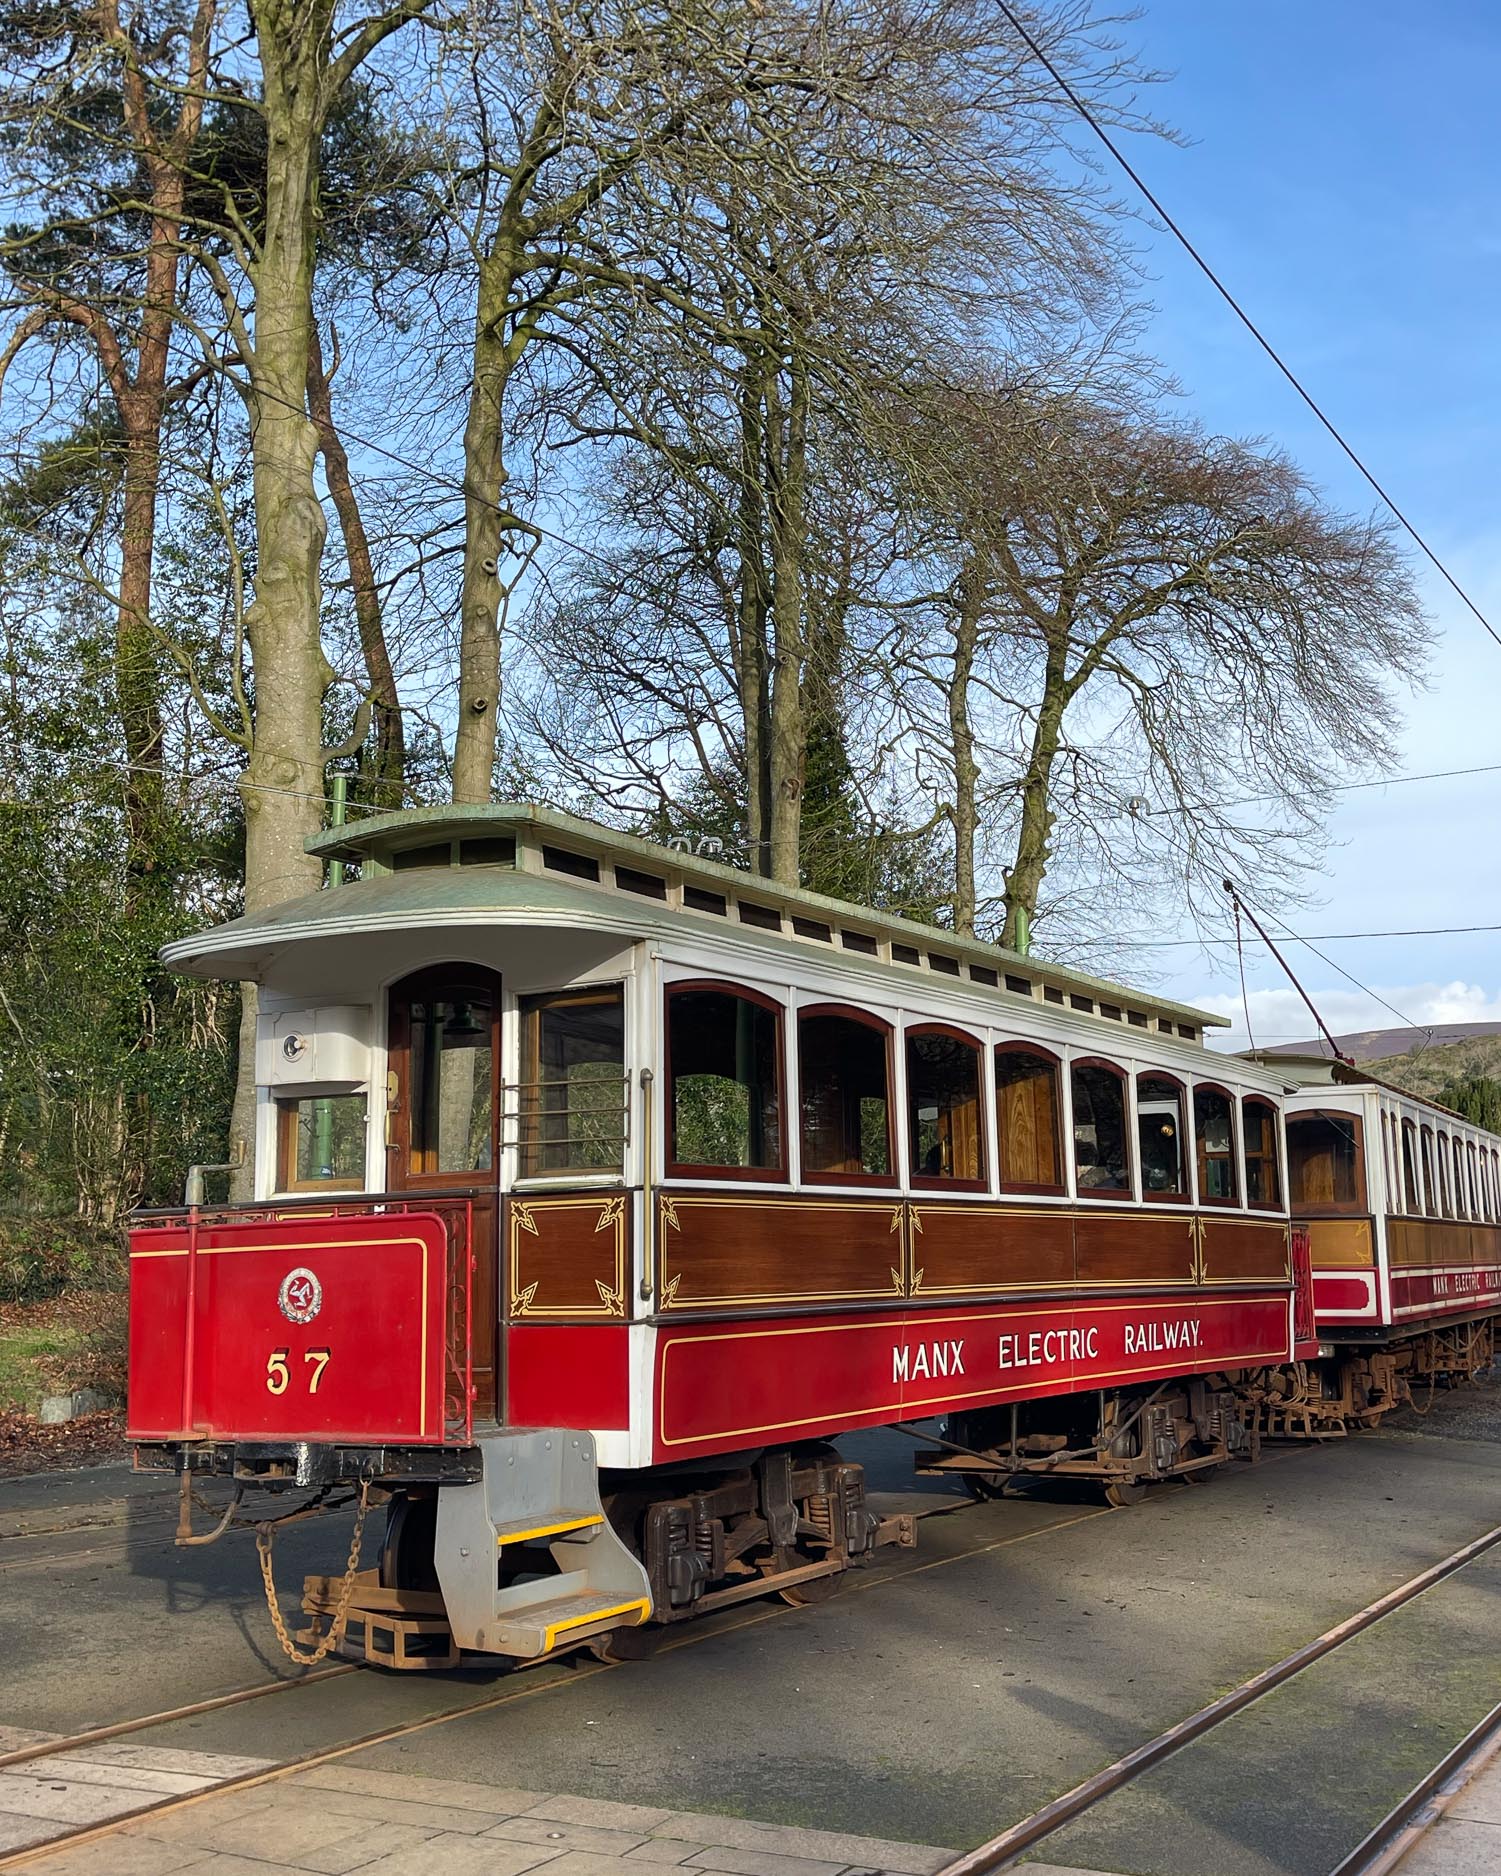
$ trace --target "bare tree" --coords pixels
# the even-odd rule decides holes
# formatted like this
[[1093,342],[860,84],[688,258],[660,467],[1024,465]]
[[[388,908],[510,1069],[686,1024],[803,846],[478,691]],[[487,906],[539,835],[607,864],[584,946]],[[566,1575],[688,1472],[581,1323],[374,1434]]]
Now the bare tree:
[[[1390,759],[1399,685],[1421,681],[1429,633],[1408,566],[1381,522],[1337,513],[1284,455],[1247,442],[1210,436],[1194,423],[1081,398],[1021,395],[984,401],[982,423],[955,404],[940,437],[949,451],[950,488],[965,490],[953,542],[963,557],[947,596],[955,634],[943,684],[959,803],[955,834],[972,855],[980,774],[974,716],[978,705],[998,767],[1007,841],[1001,940],[1015,947],[1049,908],[1043,889],[1057,861],[1067,861],[1056,887],[1075,892],[1083,875],[1130,881],[1140,895],[1169,885],[1192,906],[1217,905],[1224,871],[1255,877],[1264,899],[1288,891],[1322,827],[1333,780],[1347,769],[1377,773]],[[961,882],[974,869],[960,852]]]

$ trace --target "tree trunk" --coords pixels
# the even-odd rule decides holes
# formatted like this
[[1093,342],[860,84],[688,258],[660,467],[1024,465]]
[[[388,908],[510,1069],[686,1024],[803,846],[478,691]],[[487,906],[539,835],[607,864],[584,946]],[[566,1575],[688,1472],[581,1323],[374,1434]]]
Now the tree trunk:
[[375,732],[374,762],[368,785],[370,803],[383,808],[400,808],[405,795],[405,748],[402,710],[385,635],[371,552],[342,440],[333,420],[330,385],[324,366],[320,336],[315,321],[311,330],[307,381],[310,413],[317,429],[328,487],[339,521],[350,572],[357,626],[372,695]]
[[481,265],[473,356],[472,384],[464,436],[465,528],[461,599],[459,709],[453,767],[453,800],[464,803],[485,803],[491,800],[497,747],[500,676],[500,611],[504,595],[499,570],[505,532],[501,501],[508,477],[504,453],[504,399],[510,366],[504,323],[515,278],[514,246],[501,236]]
[[960,605],[954,626],[954,653],[947,702],[954,780],[952,820],[954,839],[954,929],[961,935],[974,937],[977,906],[976,874],[977,800],[979,773],[969,699],[977,646],[984,584],[977,556],[972,556],[961,577]]
[[805,369],[794,357],[789,370],[787,407],[781,424],[772,428],[771,441],[778,455],[769,477],[774,645],[772,657],[770,742],[771,816],[771,878],[788,886],[799,884],[806,725],[802,691],[805,652],[803,575],[806,544],[806,465],[808,385]]
[[751,871],[762,876],[769,874],[771,849],[769,734],[768,582],[763,550],[764,501],[762,488],[764,436],[761,377],[757,365],[748,360],[742,371],[739,392],[741,448],[736,544],[739,567],[738,636],[736,670],[742,721],[747,855]]
[[1044,685],[1028,766],[1021,787],[1021,818],[1013,863],[1006,876],[1003,945],[1019,949],[1023,916],[1029,929],[1035,917],[1040,890],[1047,868],[1054,817],[1050,808],[1051,771],[1059,748],[1063,719],[1069,696],[1066,665],[1067,633],[1061,627],[1058,642],[1050,643],[1044,672]]

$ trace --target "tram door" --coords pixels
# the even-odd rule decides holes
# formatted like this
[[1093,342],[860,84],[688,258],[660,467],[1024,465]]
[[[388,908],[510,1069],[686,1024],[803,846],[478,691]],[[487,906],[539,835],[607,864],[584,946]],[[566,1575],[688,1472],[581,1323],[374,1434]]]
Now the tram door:
[[497,1397],[498,1301],[497,1273],[498,1217],[497,1178],[500,1100],[500,978],[483,967],[454,963],[430,968],[400,981],[390,992],[387,1183],[391,1191],[465,1196],[472,1199],[474,1268],[472,1298],[474,1410],[476,1419],[494,1417]]

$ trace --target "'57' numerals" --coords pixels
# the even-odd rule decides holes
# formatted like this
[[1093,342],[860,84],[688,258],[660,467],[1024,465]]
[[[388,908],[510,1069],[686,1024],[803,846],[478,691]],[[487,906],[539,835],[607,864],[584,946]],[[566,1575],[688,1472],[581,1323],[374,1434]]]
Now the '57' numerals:
[[[288,1366],[289,1348],[282,1347],[272,1351],[267,1360],[266,1387],[268,1392],[277,1396],[284,1394],[289,1386],[290,1374]],[[305,1350],[303,1357],[304,1367],[311,1365],[307,1391],[311,1395],[316,1394],[332,1351],[326,1348]]]

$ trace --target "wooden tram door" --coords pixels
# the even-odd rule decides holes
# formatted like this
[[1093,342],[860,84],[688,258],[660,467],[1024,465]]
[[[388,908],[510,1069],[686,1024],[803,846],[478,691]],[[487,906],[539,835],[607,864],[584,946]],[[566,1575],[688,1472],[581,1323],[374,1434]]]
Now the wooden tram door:
[[396,983],[390,991],[387,1183],[390,1191],[459,1195],[471,1198],[473,1223],[472,1351],[475,1419],[496,1417],[499,1325],[497,1270],[501,987],[499,975],[480,966],[452,963],[426,969]]

